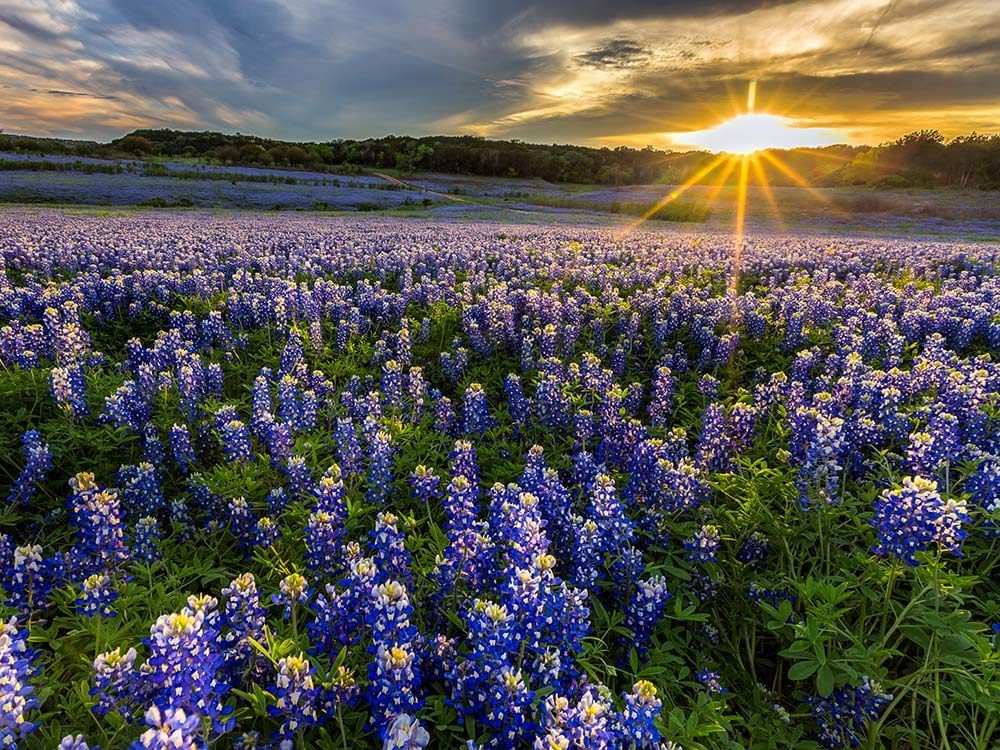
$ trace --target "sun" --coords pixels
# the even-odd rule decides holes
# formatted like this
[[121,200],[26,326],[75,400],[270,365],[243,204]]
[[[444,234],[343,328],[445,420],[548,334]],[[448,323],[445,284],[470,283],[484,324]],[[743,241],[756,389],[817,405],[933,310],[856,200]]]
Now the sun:
[[794,121],[778,115],[763,113],[746,113],[734,117],[710,129],[672,134],[672,139],[685,145],[703,148],[713,152],[743,155],[769,149],[786,149],[829,145],[836,141],[836,135],[826,129],[795,126]]
[[[775,150],[827,145],[837,141],[836,133],[819,128],[797,127],[794,121],[779,115],[755,112],[757,81],[751,81],[748,88],[746,111],[710,129],[670,134],[676,143],[696,146],[716,152],[698,171],[673,188],[643,214],[622,229],[623,237],[696,185],[711,186],[707,203],[712,204],[726,184],[735,184],[736,190],[732,259],[727,287],[733,306],[730,319],[736,325],[738,314],[735,302],[741,276],[741,260],[745,239],[746,213],[750,184],[752,177],[769,205],[775,217],[780,221],[780,208],[767,175],[767,169],[774,169],[836,211],[834,204],[793,169]],[[829,156],[835,161],[843,157]]]

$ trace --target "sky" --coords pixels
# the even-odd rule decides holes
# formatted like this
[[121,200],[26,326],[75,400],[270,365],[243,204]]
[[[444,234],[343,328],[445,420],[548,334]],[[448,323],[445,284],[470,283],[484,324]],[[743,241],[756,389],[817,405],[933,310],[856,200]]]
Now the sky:
[[698,144],[697,134],[746,111],[749,81],[757,81],[756,112],[782,117],[781,122],[823,142],[880,143],[919,128],[936,128],[947,136],[1000,130],[1000,0],[770,0],[611,0],[487,0],[283,0],[0,0],[0,128],[7,132],[107,140],[139,127],[222,130],[297,140],[325,140],[386,135],[467,134],[549,143],[672,148]]

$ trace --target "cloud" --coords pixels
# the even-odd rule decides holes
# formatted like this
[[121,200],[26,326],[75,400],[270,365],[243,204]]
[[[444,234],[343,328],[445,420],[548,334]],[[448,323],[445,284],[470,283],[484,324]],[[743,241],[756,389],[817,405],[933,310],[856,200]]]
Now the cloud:
[[576,55],[575,59],[581,66],[600,68],[626,68],[639,66],[648,61],[650,57],[650,53],[648,49],[633,40],[625,39],[618,39],[608,41],[597,47]]
[[[402,0],[172,0],[168,4],[125,0],[0,0],[0,86],[6,86],[1,128],[108,139],[139,125],[237,130],[279,137],[314,139],[408,133],[461,132],[544,141],[668,145],[665,133],[706,129],[740,111],[749,79],[759,81],[758,108],[788,117],[801,127],[836,128],[848,138],[881,140],[924,122],[918,116],[941,123],[946,134],[995,128],[1000,108],[1000,50],[994,31],[1000,24],[1000,6],[992,0],[909,0],[888,5],[886,0],[724,0],[690,1],[500,0],[489,3],[428,0],[418,5]],[[952,126],[941,113],[956,112]]]

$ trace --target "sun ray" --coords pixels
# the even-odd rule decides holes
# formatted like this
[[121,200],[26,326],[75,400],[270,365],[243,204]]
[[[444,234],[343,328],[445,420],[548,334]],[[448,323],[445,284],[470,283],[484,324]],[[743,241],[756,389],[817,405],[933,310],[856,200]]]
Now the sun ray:
[[834,208],[835,204],[826,196],[813,187],[809,182],[787,165],[771,153],[767,151],[761,151],[760,155],[795,183],[806,190],[812,195],[828,207]]
[[743,247],[745,236],[745,228],[748,179],[751,156],[743,156],[740,161],[740,172],[738,184],[735,226],[734,233],[734,251],[728,288],[730,293],[734,295],[738,288]]
[[722,190],[727,186],[729,178],[732,174],[738,164],[739,159],[735,158],[730,158],[727,162],[723,170],[719,173],[718,177],[711,186],[710,192],[708,192],[704,202],[710,205],[714,204]]
[[[835,161],[841,163],[845,163],[849,164],[854,162],[854,158],[846,157],[834,154],[827,154],[818,149],[808,151],[809,155],[830,161]],[[803,149],[790,149],[790,151],[797,152],[801,151]]]
[[623,236],[633,231],[644,222],[654,215],[664,207],[678,198],[690,188],[701,181],[721,164],[731,157],[725,154],[721,154],[683,183],[661,199],[643,214],[624,228],[619,236]]
[[758,179],[761,192],[763,192],[771,210],[771,214],[784,231],[787,227],[782,216],[771,186],[768,180],[765,172],[761,164],[759,155],[754,154],[751,160],[751,164]]
[[[734,226],[734,244],[729,275],[727,281],[727,296],[730,305],[729,326],[731,332],[735,333],[739,324],[738,296],[745,237],[746,207],[747,201],[749,169],[753,155],[744,155],[740,160],[740,174],[738,180],[736,214]],[[735,378],[735,347],[729,353],[728,367],[729,379]]]

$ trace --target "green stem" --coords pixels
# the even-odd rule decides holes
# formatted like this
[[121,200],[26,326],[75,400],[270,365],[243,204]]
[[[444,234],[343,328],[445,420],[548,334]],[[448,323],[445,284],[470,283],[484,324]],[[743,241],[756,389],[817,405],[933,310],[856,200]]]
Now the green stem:
[[346,732],[343,721],[342,712],[342,705],[338,704],[337,708],[336,717],[337,722],[340,732],[344,750],[349,750],[349,745]]

